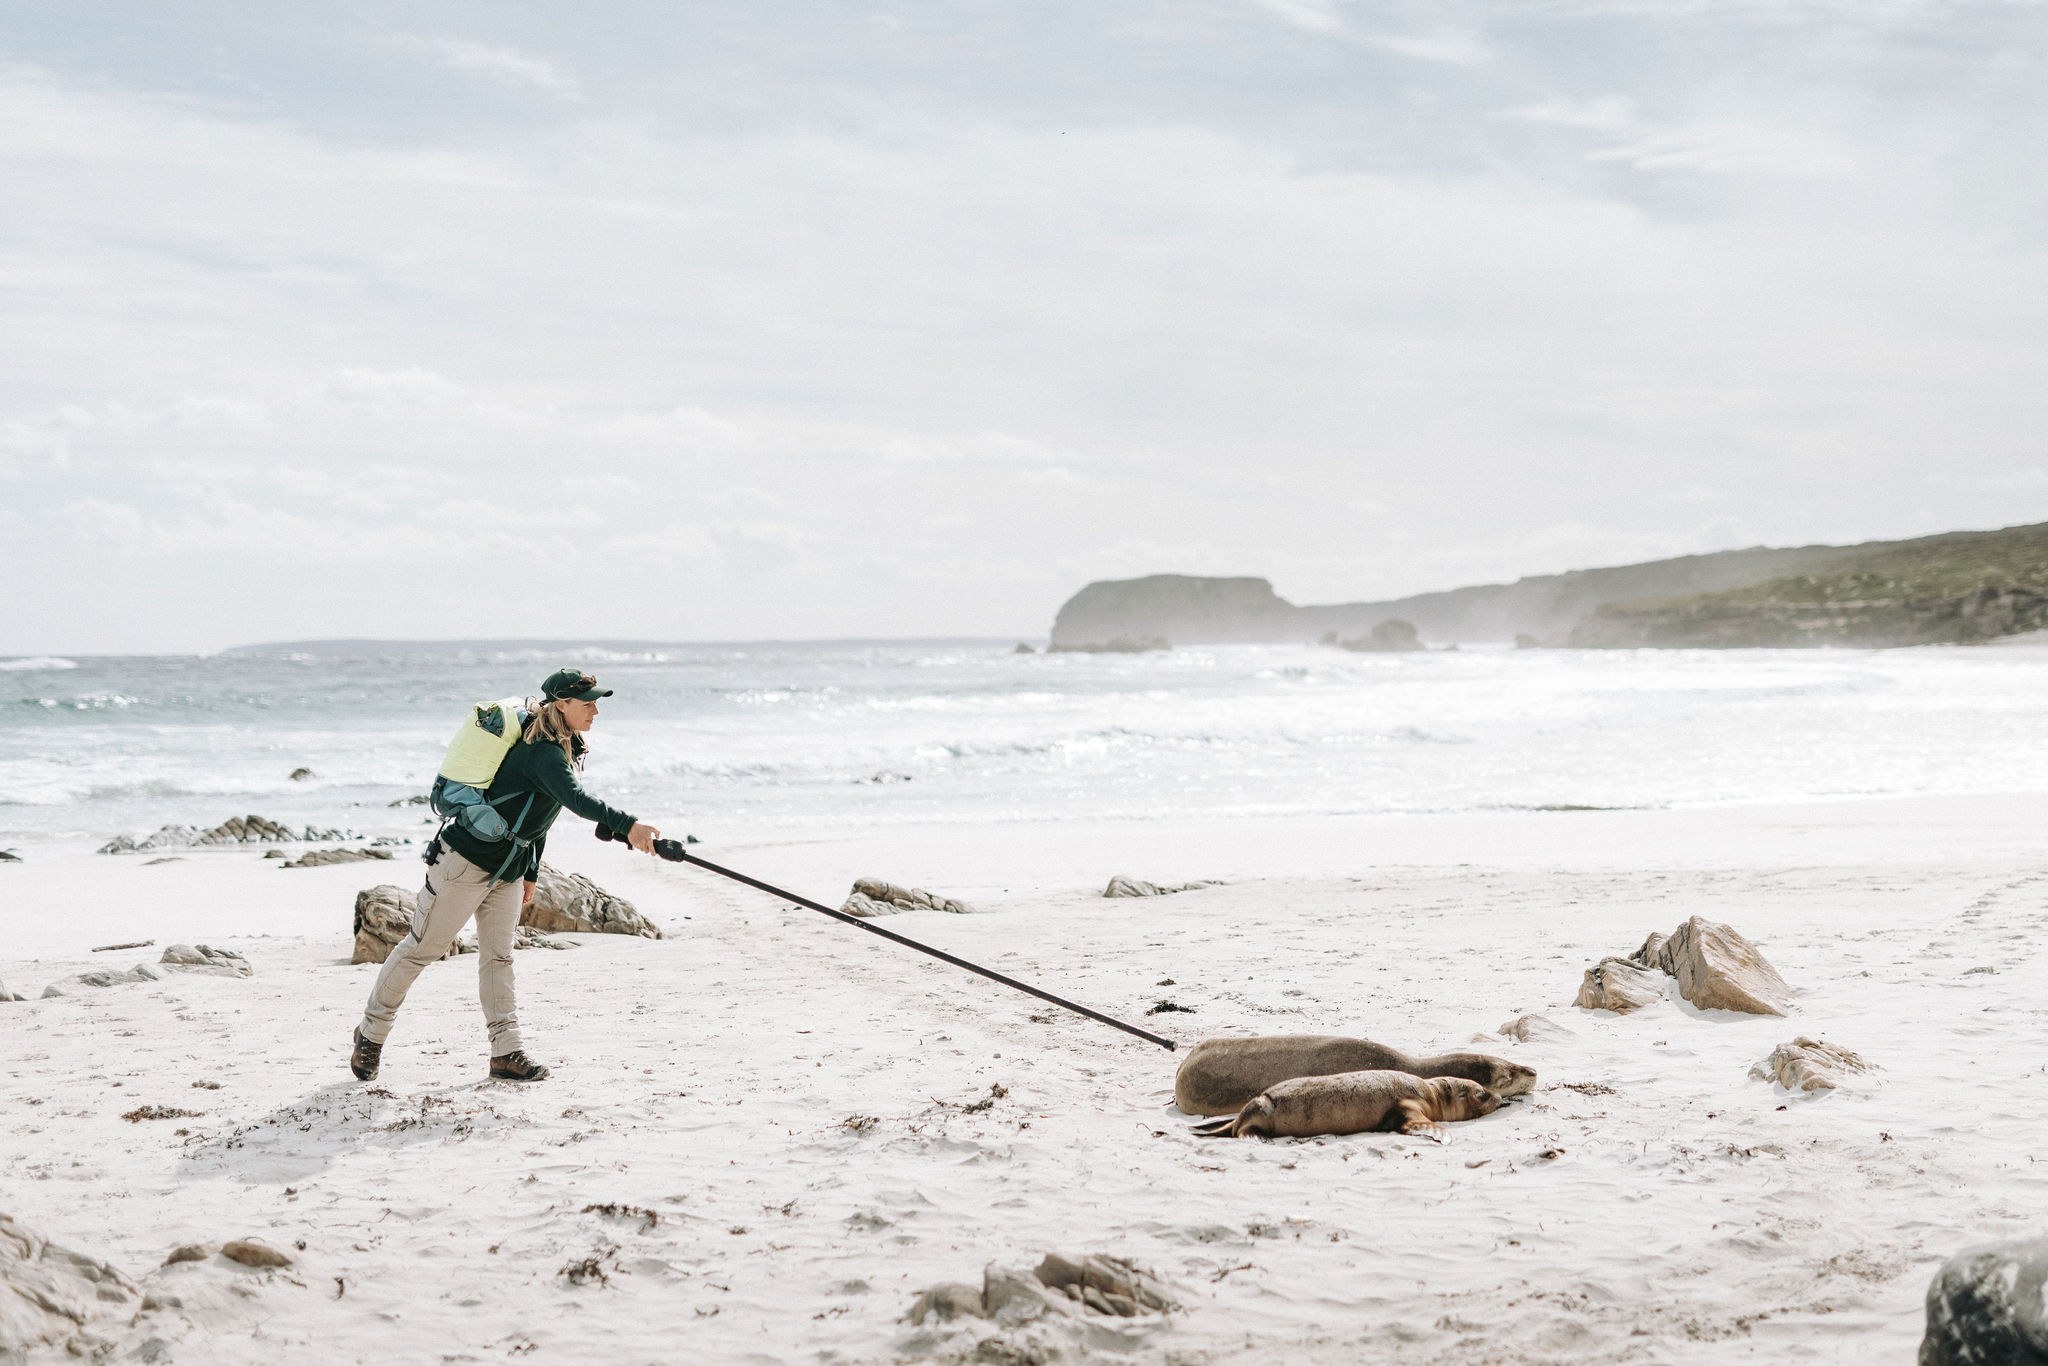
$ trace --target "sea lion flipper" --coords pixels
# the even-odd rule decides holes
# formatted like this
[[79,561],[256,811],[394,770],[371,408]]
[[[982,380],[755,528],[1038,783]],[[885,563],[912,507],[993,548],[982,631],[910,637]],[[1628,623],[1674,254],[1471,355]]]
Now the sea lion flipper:
[[1393,1127],[1399,1132],[1410,1135],[1424,1137],[1440,1143],[1444,1141],[1443,1126],[1436,1122],[1429,1107],[1423,1101],[1416,1099],[1404,1099],[1397,1102],[1391,1117],[1398,1121]]
[[1270,1137],[1273,1133],[1272,1119],[1274,1107],[1271,1098],[1263,1093],[1249,1102],[1235,1115],[1221,1117],[1193,1127],[1192,1132],[1205,1137]]

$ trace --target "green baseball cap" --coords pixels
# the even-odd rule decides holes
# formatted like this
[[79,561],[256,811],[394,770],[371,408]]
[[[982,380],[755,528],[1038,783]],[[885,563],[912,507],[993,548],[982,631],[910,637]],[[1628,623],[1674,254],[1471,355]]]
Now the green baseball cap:
[[549,675],[542,685],[542,694],[549,700],[578,700],[594,702],[600,698],[613,695],[613,690],[599,688],[594,677],[585,671],[574,668],[562,668]]

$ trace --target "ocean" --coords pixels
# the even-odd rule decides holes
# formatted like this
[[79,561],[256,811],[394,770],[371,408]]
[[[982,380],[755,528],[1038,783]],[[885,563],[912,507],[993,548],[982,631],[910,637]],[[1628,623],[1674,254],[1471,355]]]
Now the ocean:
[[1674,806],[1957,792],[2032,791],[2048,787],[2048,649],[2004,647],[1857,651],[1456,651],[1377,656],[1304,646],[1186,648],[1148,655],[1015,654],[1009,639],[597,648],[354,648],[180,656],[0,658],[0,848],[145,833],[165,823],[208,825],[240,813],[379,834],[418,834],[425,813],[403,802],[427,789],[446,743],[472,701],[529,692],[563,662],[591,668],[617,695],[604,701],[584,779],[590,790],[675,832],[722,842],[846,832],[883,824]]

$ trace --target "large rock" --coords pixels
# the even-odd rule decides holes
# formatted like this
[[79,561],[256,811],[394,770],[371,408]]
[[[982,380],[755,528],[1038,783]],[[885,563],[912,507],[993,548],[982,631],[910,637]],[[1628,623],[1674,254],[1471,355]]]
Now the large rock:
[[253,814],[232,818],[211,829],[203,830],[183,825],[165,825],[152,835],[140,840],[127,836],[118,836],[97,851],[103,854],[138,852],[178,848],[226,846],[247,843],[284,843],[322,840],[340,840],[348,837],[344,831],[307,826],[301,831]]
[[1682,996],[1699,1009],[1724,1009],[1753,1014],[1784,1015],[1790,1009],[1792,991],[1755,946],[1731,927],[1695,916],[1680,925],[1666,940],[1647,942],[1640,954],[1654,954],[1656,965],[1677,978]]
[[[382,963],[410,931],[418,893],[387,884],[361,890],[355,898],[353,963]],[[454,956],[460,949],[452,947],[446,956]]]
[[100,969],[86,972],[49,984],[41,995],[46,998],[75,995],[86,989],[100,989],[120,985],[160,980],[163,974],[151,965],[139,963],[129,970]]
[[855,881],[848,897],[840,909],[847,914],[867,918],[907,911],[936,911],[954,914],[973,914],[974,908],[969,904],[920,889],[903,887],[879,879],[863,878]]
[[1151,897],[1175,894],[1223,884],[1212,880],[1195,881],[1181,884],[1157,884],[1116,874],[1110,881],[1101,895],[1106,898]]
[[1575,1004],[1581,1008],[1610,1010],[1616,1013],[1627,1013],[1665,999],[1665,979],[1663,974],[1624,958],[1611,957],[1586,970]]
[[1791,1042],[1778,1045],[1770,1056],[1753,1067],[1749,1074],[1752,1079],[1774,1081],[1788,1089],[1806,1092],[1836,1088],[1847,1075],[1868,1071],[1871,1065],[1849,1049],[1800,1036]]
[[520,924],[545,932],[622,934],[652,939],[663,939],[663,933],[628,901],[610,894],[580,875],[562,873],[543,863],[540,868],[535,896],[522,912]]
[[1918,1358],[1919,1366],[2048,1366],[2048,1236],[1978,1246],[1955,1254],[1940,1268],[1926,1296],[1926,1327]]
[[[632,906],[580,876],[563,874],[543,864],[534,899],[523,910],[515,948],[570,948],[573,944],[547,940],[548,933],[609,933],[661,939],[663,933]],[[420,893],[387,884],[361,890],[355,899],[353,963],[382,963],[410,931]],[[473,937],[455,940],[444,958],[476,951]]]
[[174,944],[166,949],[160,960],[161,964],[175,971],[224,976],[245,977],[253,975],[253,969],[244,956],[202,944],[197,946]]
[[1670,937],[1658,932],[1652,932],[1641,947],[1630,956],[1631,960],[1643,966],[1669,973],[1671,969],[1666,964],[1664,948]]
[[1163,574],[1130,580],[1089,583],[1060,608],[1050,634],[1050,651],[1101,650],[1150,642],[1227,643],[1297,640],[1307,638],[1300,625],[1300,609],[1276,595],[1269,581],[1257,578],[1218,578]]
[[25,996],[11,992],[6,986],[4,981],[0,981],[0,1002],[15,1002],[27,1000]]
[[135,1283],[116,1268],[99,1259],[58,1245],[0,1212],[0,1361],[24,1360],[31,1351],[63,1348],[80,1357],[92,1356],[104,1345],[86,1330],[95,1318],[128,1312],[141,1293]]

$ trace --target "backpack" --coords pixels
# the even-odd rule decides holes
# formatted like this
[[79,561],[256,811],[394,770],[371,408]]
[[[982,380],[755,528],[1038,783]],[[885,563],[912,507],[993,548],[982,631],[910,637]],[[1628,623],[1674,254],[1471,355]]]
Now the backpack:
[[451,740],[428,797],[431,809],[450,823],[456,823],[481,840],[493,843],[506,839],[512,828],[485,794],[511,747],[517,743],[537,701],[529,698],[513,697],[476,703]]

